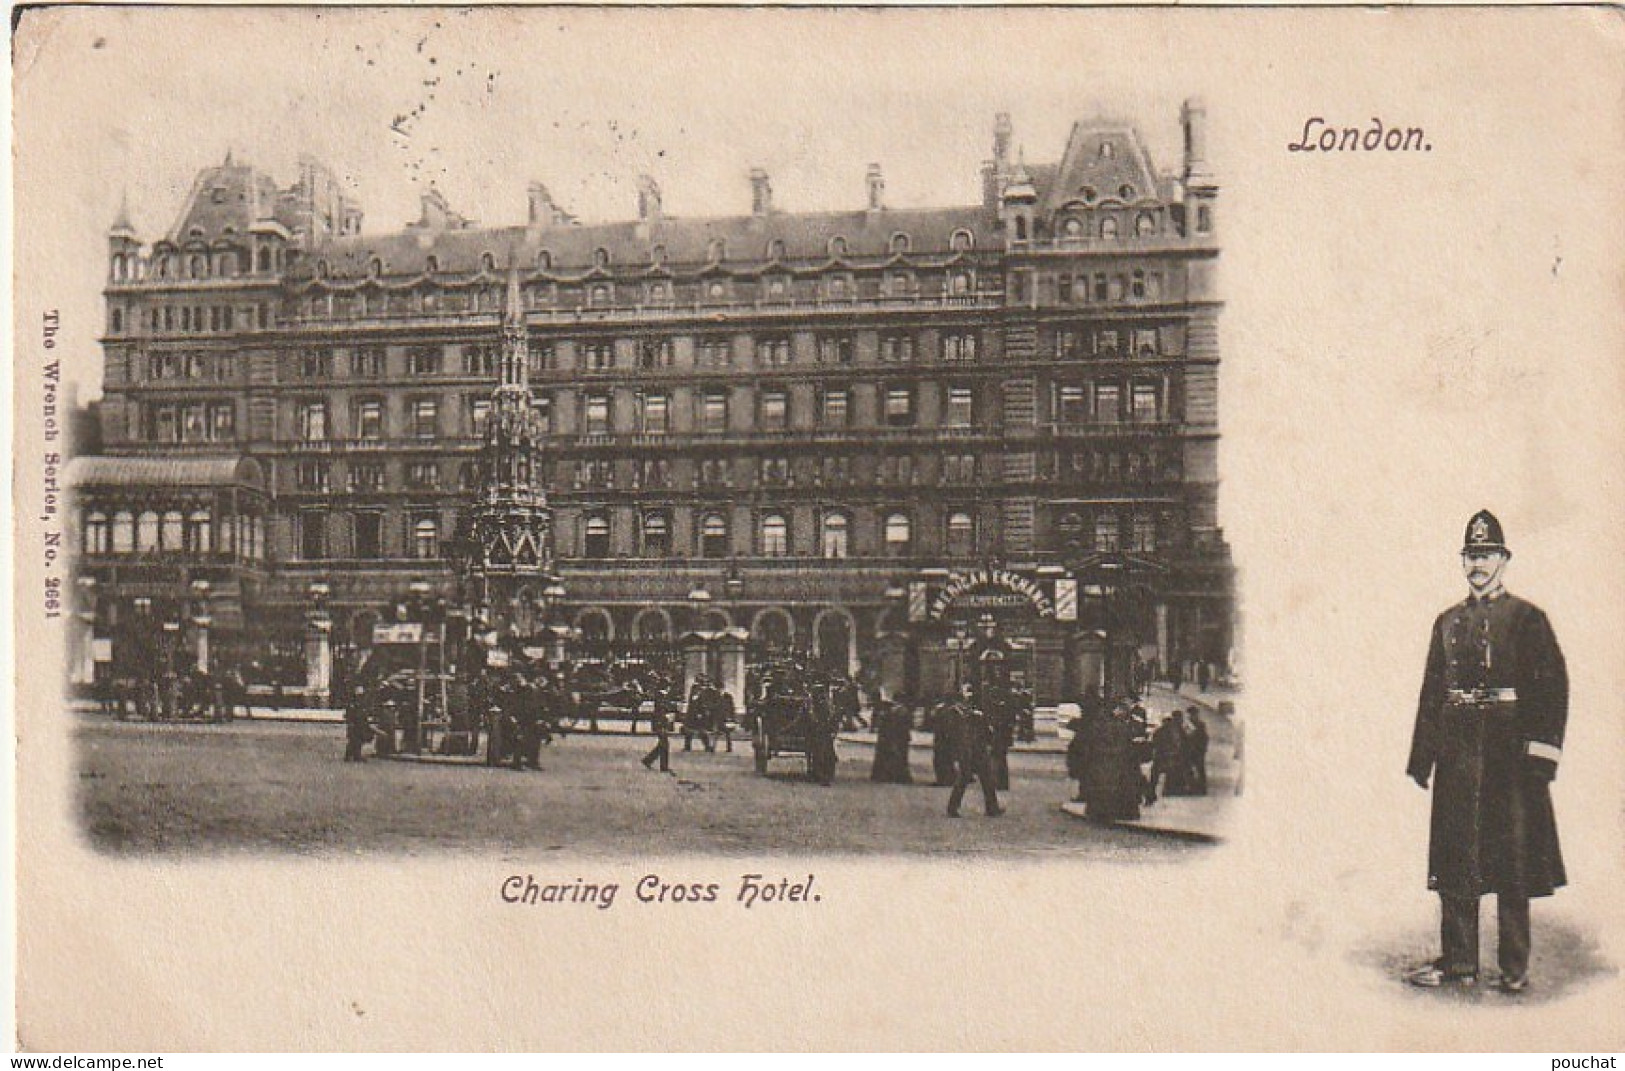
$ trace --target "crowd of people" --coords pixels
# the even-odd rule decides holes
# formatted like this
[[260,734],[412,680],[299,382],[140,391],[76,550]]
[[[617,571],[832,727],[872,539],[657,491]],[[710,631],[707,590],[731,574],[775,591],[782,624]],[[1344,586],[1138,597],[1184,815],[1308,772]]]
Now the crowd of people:
[[230,666],[213,673],[202,667],[170,664],[149,665],[123,673],[102,675],[94,684],[94,693],[100,712],[120,720],[225,722],[239,716],[252,717],[248,688],[240,670]]
[[1141,808],[1156,803],[1160,795],[1206,795],[1209,733],[1197,706],[1171,712],[1151,731],[1146,708],[1130,696],[1119,697],[1109,708],[1091,691],[1067,725],[1073,735],[1067,750],[1067,774],[1079,783],[1075,801],[1085,803],[1087,817],[1108,822],[1140,818]]

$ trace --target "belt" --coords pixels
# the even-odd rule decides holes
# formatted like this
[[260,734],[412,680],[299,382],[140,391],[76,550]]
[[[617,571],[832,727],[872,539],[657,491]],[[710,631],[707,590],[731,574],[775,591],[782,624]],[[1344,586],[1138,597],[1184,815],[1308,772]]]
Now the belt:
[[1505,688],[1451,689],[1447,691],[1447,699],[1453,703],[1472,705],[1482,705],[1517,702],[1516,688],[1506,687]]

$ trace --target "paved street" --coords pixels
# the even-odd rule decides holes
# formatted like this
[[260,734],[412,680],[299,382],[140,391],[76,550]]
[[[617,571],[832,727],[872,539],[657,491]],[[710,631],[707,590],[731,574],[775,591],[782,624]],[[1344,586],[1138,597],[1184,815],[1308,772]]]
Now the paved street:
[[1060,853],[1118,858],[1178,858],[1206,848],[1150,833],[1094,827],[1059,810],[1070,790],[1059,754],[1014,754],[1007,816],[984,819],[974,786],[959,820],[944,816],[947,790],[930,786],[929,752],[914,752],[914,786],[872,784],[868,779],[872,750],[842,742],[837,783],[827,788],[803,781],[798,759],[776,759],[767,778],[754,773],[748,741],[729,754],[683,753],[679,737],[672,752],[675,776],[646,771],[637,760],[652,742],[646,737],[572,736],[543,750],[541,773],[447,763],[370,760],[362,765],[342,763],[343,726],[239,721],[223,725],[123,723],[76,713],[82,811],[94,843],[112,852],[285,852],[350,855],[358,851],[516,853],[557,850],[580,854],[625,855],[654,852],[759,853]]

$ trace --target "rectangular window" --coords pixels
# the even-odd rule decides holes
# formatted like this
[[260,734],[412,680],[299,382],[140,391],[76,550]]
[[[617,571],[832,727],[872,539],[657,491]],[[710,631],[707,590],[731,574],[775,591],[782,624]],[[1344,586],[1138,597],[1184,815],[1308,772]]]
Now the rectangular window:
[[641,368],[648,369],[670,368],[673,362],[673,345],[671,339],[645,339],[639,343],[639,363]]
[[1121,418],[1120,401],[1121,391],[1119,386],[1114,384],[1098,384],[1095,389],[1095,417],[1098,422],[1115,423]]
[[1059,387],[1057,394],[1057,423],[1064,425],[1078,425],[1088,422],[1088,407],[1087,398],[1084,388],[1079,385],[1066,384]]
[[316,511],[307,511],[300,514],[300,557],[306,560],[319,560],[327,557],[326,514]]
[[1106,513],[1097,517],[1095,524],[1095,550],[1103,552],[1114,552],[1120,550],[1120,544],[1118,520],[1114,514]]
[[439,557],[438,523],[434,515],[419,515],[412,520],[412,557],[421,560],[433,559]]
[[1133,351],[1135,356],[1142,358],[1151,358],[1158,355],[1159,347],[1157,329],[1135,329],[1133,336]]
[[211,406],[210,411],[210,438],[214,441],[232,441],[235,437],[235,406],[231,403],[218,403]]
[[835,429],[846,428],[849,423],[849,391],[844,388],[826,388],[823,397],[821,420],[822,426]]
[[413,402],[412,410],[413,418],[413,435],[417,438],[435,438],[438,432],[438,405],[435,399],[419,399]]
[[583,365],[587,370],[600,371],[608,370],[613,367],[614,349],[613,343],[606,341],[595,341],[586,343],[582,346],[583,360]]
[[1159,412],[1157,386],[1150,384],[1138,384],[1133,384],[1131,396],[1132,418],[1135,423],[1152,423],[1158,420]]
[[380,346],[363,346],[353,350],[350,357],[351,373],[354,377],[371,378],[381,377],[384,373],[385,359],[385,349]]
[[606,394],[591,394],[586,396],[584,403],[584,430],[587,435],[607,435],[610,431],[610,397]]
[[308,442],[325,441],[328,433],[327,424],[327,408],[325,402],[308,402],[299,407],[299,435],[302,440]]
[[647,394],[642,397],[641,430],[646,434],[666,434],[669,429],[669,403],[666,394]]
[[408,374],[415,376],[433,375],[440,373],[442,353],[440,347],[426,346],[413,346],[408,351]]
[[555,370],[557,366],[556,345],[551,342],[545,342],[537,343],[533,342],[530,346],[528,352],[528,371],[530,375],[538,375],[544,372]]
[[299,490],[325,493],[330,490],[328,462],[319,460],[303,460],[298,463],[296,470],[296,480]]
[[783,457],[765,457],[760,460],[760,481],[763,485],[781,487],[790,484],[790,464],[788,459]]
[[1120,333],[1114,329],[1104,329],[1096,332],[1095,337],[1095,353],[1100,356],[1115,356],[1119,354],[1120,344]]
[[546,433],[551,434],[553,430],[552,422],[553,400],[550,394],[543,393],[533,396],[532,409],[539,420],[542,430]]
[[902,334],[883,335],[880,340],[880,360],[885,363],[911,363],[914,358],[914,339],[912,335]]
[[496,374],[497,356],[497,346],[486,343],[464,345],[462,349],[462,362],[464,375],[472,375],[491,376]]
[[943,339],[943,360],[950,363],[963,363],[974,362],[977,358],[977,335],[973,332],[946,334]]
[[968,427],[973,424],[974,414],[973,392],[970,387],[956,387],[949,388],[947,409],[945,415],[945,424],[949,427]]
[[1153,553],[1157,550],[1156,522],[1154,517],[1147,515],[1140,515],[1135,517],[1133,524],[1133,529],[1129,551]]
[[958,484],[967,484],[974,483],[976,479],[976,456],[972,454],[960,454],[958,455],[947,455],[944,460],[944,477],[947,482]]
[[325,379],[331,377],[332,371],[331,351],[323,349],[303,351],[300,356],[300,374],[303,379]]
[[491,409],[491,400],[487,397],[471,398],[469,404],[469,424],[472,436],[483,438],[486,433]]
[[408,469],[408,482],[411,487],[418,489],[437,489],[439,485],[439,468],[437,463],[429,461],[411,463]]
[[368,560],[382,558],[382,514],[375,512],[359,512],[354,515],[354,554],[356,558]]
[[846,335],[826,335],[818,339],[818,358],[821,364],[851,364],[853,357],[853,339]]
[[1073,300],[1073,282],[1071,274],[1062,274],[1058,277],[1057,286],[1057,294],[1058,302],[1069,305]]
[[838,487],[845,486],[851,482],[851,473],[850,458],[843,456],[825,456],[822,461],[820,476],[821,483],[828,487]]
[[782,431],[788,428],[788,397],[784,391],[765,391],[761,396],[760,430],[771,431]]
[[176,409],[172,406],[165,406],[155,409],[153,419],[153,437],[156,441],[168,443],[178,441],[179,429]]
[[379,399],[364,399],[356,403],[354,413],[355,438],[364,441],[375,441],[383,438],[383,402]]
[[758,339],[756,348],[758,366],[775,367],[787,365],[791,362],[791,344],[789,338],[779,337]]
[[233,355],[228,353],[218,353],[214,355],[212,368],[214,380],[221,382],[228,382],[235,379],[236,371],[236,363]]
[[374,493],[382,491],[384,487],[384,465],[379,462],[361,462],[351,461],[349,468],[349,490],[353,493]]
[[207,439],[207,420],[205,408],[202,404],[191,404],[183,407],[181,411],[181,438],[183,442],[201,442]]
[[1110,276],[1107,294],[1107,300],[1117,302],[1124,300],[1126,288],[1124,275],[1119,274]]
[[708,392],[703,396],[701,404],[701,426],[703,433],[718,434],[728,431],[728,399],[726,394],[721,392]]
[[908,427],[914,425],[914,404],[912,387],[894,387],[887,390],[885,402],[885,424],[891,427]]
[[730,366],[731,360],[731,348],[729,340],[725,338],[705,338],[698,341],[696,347],[697,364],[701,367],[721,368]]
[[706,458],[700,460],[697,475],[699,487],[711,489],[726,488],[731,485],[730,468],[730,460],[722,458]]

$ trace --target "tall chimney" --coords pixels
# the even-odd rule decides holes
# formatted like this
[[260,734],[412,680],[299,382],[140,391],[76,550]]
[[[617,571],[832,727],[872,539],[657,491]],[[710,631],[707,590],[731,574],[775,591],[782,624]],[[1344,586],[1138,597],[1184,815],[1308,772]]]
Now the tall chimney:
[[765,170],[761,168],[753,168],[750,172],[750,179],[752,191],[752,214],[758,216],[764,216],[772,211],[772,192],[768,176]]
[[537,180],[527,185],[528,222],[531,227],[544,228],[554,224],[556,216],[556,207],[546,186]]
[[885,185],[880,164],[872,163],[868,165],[866,177],[867,183],[868,210],[872,212],[881,211],[884,207],[884,199]]
[[646,223],[659,222],[663,217],[662,193],[659,186],[651,176],[644,174],[638,177],[638,215],[640,220]]
[[1206,114],[1205,103],[1199,98],[1189,98],[1182,104],[1181,119],[1184,136],[1184,181],[1186,186],[1211,184],[1214,178],[1207,159]]
[[1000,112],[996,114],[994,129],[994,164],[1001,178],[1007,170],[1009,162],[1009,150],[1013,135],[1013,126],[1009,112]]

